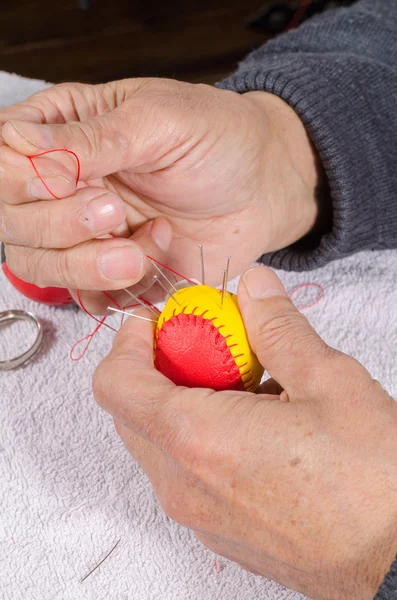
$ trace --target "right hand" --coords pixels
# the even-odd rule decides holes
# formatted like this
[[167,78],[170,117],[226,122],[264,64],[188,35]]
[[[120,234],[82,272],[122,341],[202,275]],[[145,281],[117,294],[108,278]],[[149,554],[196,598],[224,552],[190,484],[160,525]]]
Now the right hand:
[[[232,255],[232,276],[244,270],[263,253],[284,247],[299,239],[312,229],[317,217],[316,191],[318,175],[315,155],[302,124],[296,114],[280,99],[262,91],[240,95],[202,85],[195,85],[169,80],[133,79],[97,86],[65,83],[40,92],[21,104],[0,111],[1,133],[4,143],[0,149],[0,183],[2,190],[0,205],[0,238],[6,245],[7,263],[17,276],[42,286],[50,285],[90,291],[90,309],[103,313],[102,295],[95,290],[117,290],[137,284],[146,272],[145,254],[150,254],[190,277],[200,278],[200,266],[197,244],[205,245],[206,282],[214,285],[220,283],[226,256]],[[81,161],[81,181],[76,192],[75,178],[76,165],[70,156],[58,152],[35,160],[50,189],[63,201],[54,200],[34,174],[26,157],[53,148],[67,148],[77,153]],[[111,230],[123,239],[96,239]],[[154,219],[154,225],[141,226]]]
[[115,337],[112,350],[98,368],[94,377],[94,394],[99,404],[113,416],[117,430],[128,449],[145,471],[163,508],[169,517],[194,531],[199,540],[214,552],[238,563],[245,568],[303,593],[316,600],[371,600],[394,559],[397,546],[397,404],[357,361],[327,346],[293,305],[277,276],[267,268],[250,269],[240,280],[238,299],[251,347],[273,379],[265,382],[258,394],[240,391],[223,391],[177,386],[155,369],[153,357],[154,325],[130,317]]

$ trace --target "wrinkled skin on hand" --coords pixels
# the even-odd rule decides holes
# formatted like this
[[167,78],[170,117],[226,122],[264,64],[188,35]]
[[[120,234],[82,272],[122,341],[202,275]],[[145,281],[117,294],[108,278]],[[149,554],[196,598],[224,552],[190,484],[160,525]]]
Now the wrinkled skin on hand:
[[[61,84],[34,95],[25,102],[0,111],[2,143],[0,149],[0,238],[6,245],[7,260],[12,271],[21,278],[41,286],[50,285],[88,290],[85,299],[90,310],[100,313],[105,309],[103,297],[97,290],[118,290],[135,285],[147,276],[136,291],[142,292],[152,284],[145,255],[149,254],[190,277],[200,278],[199,244],[204,244],[207,284],[220,284],[226,256],[232,255],[231,276],[241,272],[263,253],[284,247],[301,238],[312,229],[317,217],[316,190],[319,180],[315,154],[302,124],[296,114],[279,98],[263,92],[252,92],[241,95],[203,85],[195,85],[169,80],[131,79],[101,85]],[[81,161],[81,182],[75,187],[76,164],[73,157],[58,152],[34,160],[49,189],[63,200],[55,200],[34,173],[26,157],[53,148],[67,148],[77,153]],[[121,239],[96,239],[112,232]]]
[[148,475],[159,500],[168,516],[194,531],[198,539],[213,551],[236,562],[249,571],[272,579],[306,594],[314,600],[372,600],[397,551],[397,404],[360,364],[350,357],[328,347],[291,303],[275,274],[262,266],[248,271],[240,282],[238,299],[253,350],[272,377],[256,394],[176,387],[153,367],[153,324],[130,318],[116,337],[112,351],[99,367],[94,377],[94,391],[97,402],[113,416],[117,430],[128,449]]

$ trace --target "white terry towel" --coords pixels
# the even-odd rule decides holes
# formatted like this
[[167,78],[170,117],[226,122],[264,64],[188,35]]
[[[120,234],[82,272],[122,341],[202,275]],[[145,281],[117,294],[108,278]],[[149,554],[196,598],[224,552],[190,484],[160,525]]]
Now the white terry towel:
[[[250,574],[218,556],[220,569],[214,567],[215,556],[200,545],[191,533],[172,522],[162,513],[146,477],[130,457],[113,430],[111,418],[96,406],[91,393],[91,376],[95,367],[111,346],[112,333],[105,329],[98,334],[84,359],[77,363],[70,361],[69,351],[74,342],[92,331],[94,325],[87,316],[73,308],[51,308],[31,302],[18,294],[0,273],[0,310],[22,309],[34,312],[45,325],[44,349],[35,360],[19,370],[0,373],[0,595],[3,600],[303,600],[303,596],[264,579]],[[305,312],[314,326],[329,344],[355,356],[393,395],[397,396],[397,322],[396,279],[397,251],[362,253],[309,274],[279,273],[288,290],[301,283],[314,280],[325,287],[325,299]],[[47,84],[0,72],[0,107],[19,101]],[[26,343],[28,326],[22,324],[0,329],[0,360]],[[113,554],[83,583],[79,582],[111,549],[119,539],[119,544]],[[306,299],[296,296],[295,301],[302,305]]]

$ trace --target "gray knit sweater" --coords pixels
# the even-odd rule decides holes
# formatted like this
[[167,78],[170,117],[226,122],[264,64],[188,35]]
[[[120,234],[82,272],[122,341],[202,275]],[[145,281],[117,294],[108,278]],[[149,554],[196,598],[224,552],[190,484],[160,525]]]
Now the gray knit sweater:
[[364,249],[380,249],[397,247],[397,0],[361,0],[349,8],[330,11],[310,20],[296,30],[282,35],[250,54],[240,65],[238,71],[219,85],[224,88],[240,92],[263,90],[281,97],[294,108],[303,121],[323,163],[330,186],[333,208],[332,229],[313,244],[299,242],[293,246],[263,257],[264,262],[277,268],[299,271],[311,269]]
[[[332,227],[318,240],[303,240],[290,247],[262,257],[264,262],[275,267],[291,270],[308,270],[364,249],[397,248],[397,0],[360,0],[350,8],[336,10],[312,19],[294,31],[282,35],[250,54],[240,65],[237,72],[218,85],[223,88],[240,92],[263,90],[281,97],[294,109],[303,121],[322,162],[328,179],[332,204]],[[376,596],[376,600],[397,600],[397,560]]]

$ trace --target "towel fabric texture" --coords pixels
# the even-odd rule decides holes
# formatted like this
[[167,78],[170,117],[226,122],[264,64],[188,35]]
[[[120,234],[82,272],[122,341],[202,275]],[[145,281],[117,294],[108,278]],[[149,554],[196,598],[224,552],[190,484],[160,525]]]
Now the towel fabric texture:
[[[68,352],[75,341],[92,331],[95,324],[76,307],[52,308],[29,301],[15,291],[0,273],[0,310],[21,309],[34,312],[43,323],[45,334],[43,350],[31,363],[13,372],[0,372],[0,597],[4,600],[175,600],[304,600],[303,596],[245,571],[204,549],[190,532],[170,521],[162,512],[146,477],[124,448],[114,431],[111,418],[95,404],[91,390],[91,377],[96,366],[109,349],[113,334],[104,329],[99,332],[82,362],[71,362]],[[325,299],[305,312],[312,324],[329,344],[355,356],[393,395],[397,397],[397,311],[395,277],[397,251],[363,252],[308,273],[278,272],[288,291],[307,281],[319,282],[325,289]],[[19,101],[47,84],[0,72],[0,107]],[[32,334],[29,325],[23,323],[0,328],[0,361],[28,346]],[[299,306],[313,299],[314,289],[304,289],[293,298]],[[85,582],[80,582],[106,555],[119,539],[119,544],[111,556]],[[232,292],[237,288],[235,280],[229,287]]]

